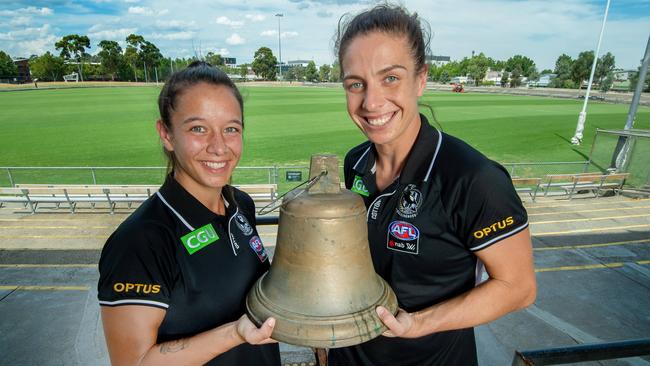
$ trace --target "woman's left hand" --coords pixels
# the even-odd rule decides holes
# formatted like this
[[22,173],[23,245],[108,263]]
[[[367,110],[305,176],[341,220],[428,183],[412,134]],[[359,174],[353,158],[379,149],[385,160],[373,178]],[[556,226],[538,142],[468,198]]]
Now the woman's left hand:
[[385,308],[381,306],[377,306],[376,311],[380,319],[389,329],[381,335],[388,337],[413,338],[419,337],[415,334],[416,321],[413,315],[407,312],[402,309],[398,309],[398,314],[394,316]]

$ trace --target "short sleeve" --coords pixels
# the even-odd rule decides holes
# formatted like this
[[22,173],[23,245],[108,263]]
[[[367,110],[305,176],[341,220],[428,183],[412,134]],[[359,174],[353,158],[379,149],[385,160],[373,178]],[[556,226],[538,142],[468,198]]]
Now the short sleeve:
[[510,176],[505,169],[496,163],[489,161],[474,172],[468,182],[465,192],[461,192],[464,204],[458,208],[457,212],[461,238],[470,251],[478,251],[509,237],[525,229],[529,225],[526,211],[512,184]]
[[98,297],[100,305],[107,306],[132,305],[140,305],[151,306],[165,309],[169,308],[171,289],[173,285],[174,271],[174,255],[169,246],[164,229],[153,224],[138,226],[124,224],[109,237],[102,251],[99,263]]

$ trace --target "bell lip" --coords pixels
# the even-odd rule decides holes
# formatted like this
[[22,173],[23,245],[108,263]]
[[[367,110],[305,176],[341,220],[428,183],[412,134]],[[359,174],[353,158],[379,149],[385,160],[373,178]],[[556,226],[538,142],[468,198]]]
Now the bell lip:
[[[386,307],[392,314],[397,314],[398,308],[396,296],[388,284],[381,277],[377,276],[383,286],[383,290],[378,299],[371,305],[354,313],[331,316],[309,316],[281,308],[271,302],[260,291],[261,281],[265,275],[256,282],[246,298],[246,308],[248,316],[258,327],[267,317],[274,317],[277,321],[271,337],[278,341],[295,345],[322,348],[336,348],[350,346],[366,342],[379,336],[388,329],[381,321],[376,313],[375,308],[380,305]],[[337,332],[336,338],[307,338],[299,336],[294,331],[300,327],[308,327],[313,328],[311,333],[318,332],[325,334],[333,334]],[[360,331],[365,328],[365,331],[353,333],[352,329]],[[254,308],[262,314],[254,314]],[[359,326],[360,322],[365,326]]]

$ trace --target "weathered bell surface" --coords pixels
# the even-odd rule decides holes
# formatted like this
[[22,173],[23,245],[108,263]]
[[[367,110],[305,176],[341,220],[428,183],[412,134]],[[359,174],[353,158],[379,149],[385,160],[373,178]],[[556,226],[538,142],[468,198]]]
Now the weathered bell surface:
[[335,155],[316,155],[311,158],[310,179],[327,172],[309,189],[284,200],[280,210],[277,244],[270,271],[258,280],[247,296],[246,304],[249,316],[258,325],[271,316],[277,319],[272,338],[289,344],[322,348],[334,348],[358,344],[379,336],[386,328],[376,314],[375,308],[381,304],[394,314],[397,312],[397,300],[391,288],[373,269],[367,238],[366,210],[362,199],[357,195],[340,187],[337,159]]

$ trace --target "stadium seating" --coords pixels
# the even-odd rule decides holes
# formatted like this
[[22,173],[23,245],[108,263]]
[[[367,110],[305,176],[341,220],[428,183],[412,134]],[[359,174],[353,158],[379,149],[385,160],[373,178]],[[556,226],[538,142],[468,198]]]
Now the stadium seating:
[[[36,213],[38,206],[46,203],[58,208],[62,205],[69,209],[71,213],[75,213],[78,204],[83,203],[89,204],[91,208],[95,208],[97,204],[106,204],[112,214],[114,213],[118,203],[125,203],[129,209],[134,204],[141,203],[157,191],[160,186],[148,185],[59,185],[37,184],[18,184],[14,187],[0,187],[0,207],[8,203],[20,203],[29,208],[32,213]],[[248,184],[235,186],[251,195],[256,203],[269,202],[277,197],[277,184]]]

